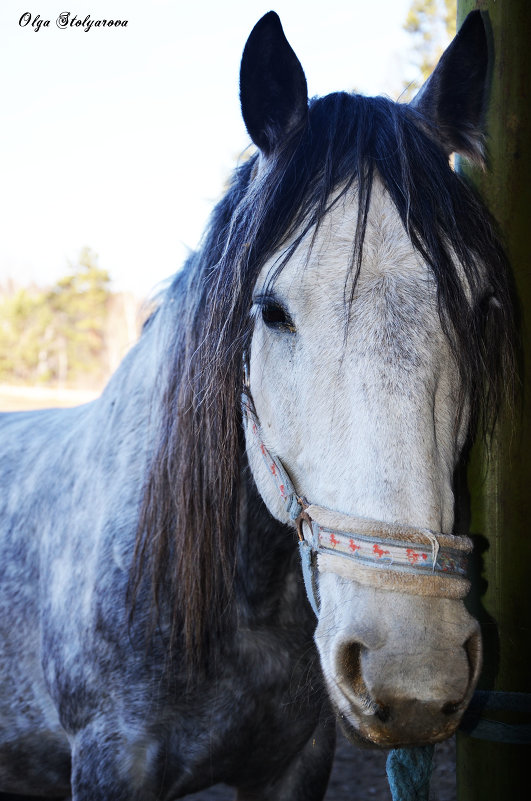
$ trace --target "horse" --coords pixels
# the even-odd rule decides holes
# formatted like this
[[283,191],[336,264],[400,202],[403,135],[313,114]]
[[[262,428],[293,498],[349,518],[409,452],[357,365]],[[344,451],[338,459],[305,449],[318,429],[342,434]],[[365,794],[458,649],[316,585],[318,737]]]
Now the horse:
[[255,26],[243,50],[240,78],[241,115],[257,151],[236,169],[229,188],[213,212],[202,241],[162,295],[136,343],[97,400],[79,407],[1,415],[0,791],[4,794],[83,801],[174,799],[220,782],[235,787],[239,801],[318,801],[324,797],[334,751],[336,718],[351,741],[368,747],[389,748],[439,742],[454,732],[475,688],[482,662],[478,623],[466,609],[466,559],[471,546],[456,515],[455,475],[471,436],[489,431],[515,380],[515,314],[508,263],[491,216],[450,163],[452,153],[482,164],[485,158],[482,124],[488,69],[487,39],[479,11],[470,14],[425,86],[410,104],[340,92],[308,100],[305,75],[275,13],[270,11]]

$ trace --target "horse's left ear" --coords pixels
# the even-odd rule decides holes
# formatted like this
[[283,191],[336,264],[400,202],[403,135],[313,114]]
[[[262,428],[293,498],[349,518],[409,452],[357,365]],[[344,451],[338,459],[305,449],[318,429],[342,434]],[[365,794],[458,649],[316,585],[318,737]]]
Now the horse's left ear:
[[302,66],[286,38],[278,15],[271,11],[259,20],[253,29],[244,48],[240,71],[240,95],[242,115],[250,137],[265,156],[269,155],[285,141],[289,135],[300,128],[307,119],[308,108],[307,85]]
[[443,54],[436,68],[411,104],[428,122],[431,134],[437,137],[449,155],[455,152],[483,166],[485,160],[482,127],[485,109],[488,66],[488,47],[486,33],[480,10],[469,13],[456,36]]

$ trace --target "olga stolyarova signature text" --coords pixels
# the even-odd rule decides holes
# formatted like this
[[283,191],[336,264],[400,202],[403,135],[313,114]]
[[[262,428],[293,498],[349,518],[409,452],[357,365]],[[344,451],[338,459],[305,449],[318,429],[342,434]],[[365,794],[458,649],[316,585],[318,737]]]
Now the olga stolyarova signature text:
[[[77,28],[89,33],[92,28],[123,28],[128,26],[128,20],[108,19],[93,19],[88,13],[84,18],[70,12],[66,11],[60,13],[55,21],[56,26],[60,29]],[[40,14],[32,15],[28,10],[19,19],[19,26],[24,28],[29,27],[37,32],[42,28],[49,28],[51,24],[50,20],[41,18]]]

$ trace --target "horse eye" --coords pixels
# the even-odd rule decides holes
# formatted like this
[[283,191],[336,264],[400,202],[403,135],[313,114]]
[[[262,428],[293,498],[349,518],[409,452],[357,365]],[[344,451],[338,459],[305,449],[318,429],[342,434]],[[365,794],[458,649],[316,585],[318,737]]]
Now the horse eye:
[[269,327],[294,333],[295,327],[287,312],[282,305],[275,301],[264,299],[260,304],[260,310],[263,322]]

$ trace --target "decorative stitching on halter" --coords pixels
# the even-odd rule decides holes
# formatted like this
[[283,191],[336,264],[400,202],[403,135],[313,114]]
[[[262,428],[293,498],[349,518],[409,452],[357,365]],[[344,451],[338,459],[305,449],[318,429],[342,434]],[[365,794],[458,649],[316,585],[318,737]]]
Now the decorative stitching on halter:
[[319,551],[339,554],[371,567],[391,569],[414,573],[427,573],[438,572],[446,574],[453,573],[466,577],[466,556],[455,549],[441,549],[438,543],[435,550],[412,546],[412,542],[404,542],[389,540],[383,542],[381,538],[368,537],[358,534],[346,534],[340,531],[322,526],[312,520],[316,535]]

